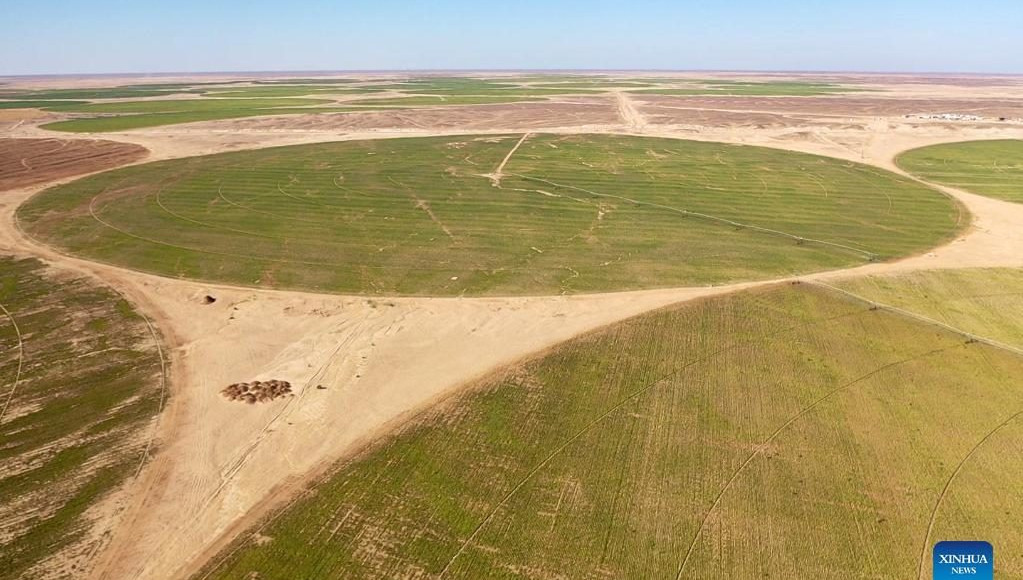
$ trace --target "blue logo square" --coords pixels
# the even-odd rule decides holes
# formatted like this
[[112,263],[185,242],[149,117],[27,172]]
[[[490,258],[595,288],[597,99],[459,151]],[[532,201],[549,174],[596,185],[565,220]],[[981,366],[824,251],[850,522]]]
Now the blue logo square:
[[942,541],[935,545],[933,551],[933,580],[993,580],[993,548],[991,544],[985,541]]

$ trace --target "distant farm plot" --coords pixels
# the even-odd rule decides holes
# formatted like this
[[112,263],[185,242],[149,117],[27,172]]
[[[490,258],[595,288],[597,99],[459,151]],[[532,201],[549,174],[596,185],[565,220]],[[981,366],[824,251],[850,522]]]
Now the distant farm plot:
[[25,139],[0,139],[0,191],[22,187],[95,171],[117,167],[144,158],[149,151],[138,145],[99,140]]
[[692,86],[655,88],[638,90],[636,93],[666,95],[715,95],[760,96],[814,96],[855,92],[865,90],[860,88],[827,83],[799,81],[765,81],[691,80],[682,82]]
[[246,87],[228,87],[217,89],[208,89],[203,96],[212,97],[251,98],[267,98],[305,96],[338,96],[379,92],[384,89],[353,87],[338,84],[330,85],[265,85]]
[[842,281],[838,286],[857,295],[915,313],[968,332],[1023,349],[1023,270],[1007,268],[986,268],[982,269],[943,270],[886,276],[856,278]]
[[1010,515],[1023,511],[1023,469],[1005,460],[1023,432],[1023,357],[816,287],[787,285],[663,309],[572,340],[539,357],[501,371],[342,464],[301,497],[249,531],[210,563],[202,578],[593,578],[929,578],[929,547],[939,540],[978,536],[1004,547],[996,561],[1000,577],[1023,576],[1022,529]]
[[957,232],[959,208],[939,193],[890,173],[854,163],[763,148],[626,136],[466,136],[329,143],[230,153],[135,166],[80,180],[39,194],[18,210],[19,223],[33,236],[74,254],[165,275],[266,286],[356,293],[452,295],[590,292],[712,283],[784,275],[862,263],[925,250]]
[[896,162],[903,169],[925,179],[978,194],[1023,204],[1023,140],[993,140],[955,143],[930,146],[908,151],[898,156]]
[[447,96],[443,95],[425,96],[417,96],[386,98],[375,98],[348,102],[349,105],[394,106],[408,107],[419,106],[437,106],[495,104],[542,101],[543,99],[524,96],[509,95],[457,96]]
[[86,101],[76,101],[32,100],[0,100],[0,109],[42,108],[47,107],[67,105],[77,105],[86,104]]
[[85,280],[54,274],[37,261],[0,258],[0,498],[0,579],[66,577],[90,564],[91,552],[104,542],[103,533],[112,522],[95,520],[115,516],[113,508],[98,509],[99,502],[138,471],[148,455],[153,420],[161,407],[164,391],[161,356],[152,330],[130,305],[113,292]]
[[322,99],[284,98],[234,98],[218,99],[196,97],[198,98],[136,101],[121,101],[47,107],[48,111],[102,115],[55,122],[43,125],[44,129],[74,132],[98,132],[117,131],[181,123],[266,115],[345,111],[352,108],[330,106],[334,101]]

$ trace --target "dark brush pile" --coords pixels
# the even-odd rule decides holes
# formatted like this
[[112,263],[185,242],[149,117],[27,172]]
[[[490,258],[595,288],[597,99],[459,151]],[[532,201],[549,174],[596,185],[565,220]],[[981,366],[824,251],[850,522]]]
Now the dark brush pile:
[[257,402],[268,402],[278,398],[293,396],[291,384],[286,381],[272,379],[274,380],[237,383],[230,385],[220,392],[231,401],[243,401],[249,404],[253,404]]

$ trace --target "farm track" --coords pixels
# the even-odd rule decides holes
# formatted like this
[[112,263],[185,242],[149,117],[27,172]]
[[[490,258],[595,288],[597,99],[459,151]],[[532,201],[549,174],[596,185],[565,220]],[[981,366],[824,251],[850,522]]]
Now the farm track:
[[[297,292],[280,292],[232,288],[228,286],[176,281],[142,274],[120,268],[65,256],[26,238],[20,230],[12,229],[10,233],[0,234],[0,244],[10,251],[37,255],[57,266],[91,274],[107,281],[117,287],[128,289],[133,303],[143,302],[147,309],[173,312],[156,317],[156,325],[168,330],[167,339],[172,355],[171,360],[180,359],[197,335],[194,324],[182,324],[182,317],[191,310],[183,307],[194,293],[206,288],[258,301],[280,299],[295,304],[318,300],[324,303],[354,300],[346,297],[329,297]],[[933,251],[934,256],[916,256],[895,263],[867,265],[841,272],[834,272],[803,277],[807,279],[832,280],[837,277],[861,274],[880,274],[941,267],[965,267],[975,261],[988,266],[993,262],[1010,266],[1020,266],[1020,260],[1003,251],[996,252],[993,259],[978,259],[984,252],[984,243],[1003,234],[1011,234],[1003,225],[1023,224],[1019,219],[1023,214],[1004,205],[990,204],[952,190],[951,195],[974,209],[974,215],[995,225],[982,232],[973,231],[956,244],[950,243]],[[481,366],[504,363],[550,344],[558,342],[587,329],[662,305],[709,295],[723,294],[742,289],[773,283],[780,280],[767,280],[759,282],[706,289],[684,289],[620,294],[622,301],[646,300],[642,306],[619,314],[594,317],[584,325],[561,333],[548,329],[549,340],[502,348],[502,355]],[[182,551],[177,554],[187,560],[184,569],[179,559],[153,559],[149,570],[150,578],[177,575],[200,566],[203,562],[195,560],[204,547],[218,538],[208,533],[198,534],[179,547]],[[180,411],[187,410],[195,394],[188,384],[204,372],[201,361],[192,361],[188,366],[188,373],[171,373],[172,394],[183,399],[172,402]],[[139,542],[140,537],[125,533],[125,538],[120,545],[111,545],[107,560],[148,558],[132,551],[125,542]],[[10,196],[3,208],[4,218],[11,224],[14,207],[35,190],[22,190]],[[251,510],[246,518],[257,516],[265,499],[265,490],[243,499]],[[322,457],[321,461],[330,461],[346,453],[354,444],[355,439],[345,438],[341,445]],[[155,522],[146,520],[142,505],[148,503],[141,497],[135,522],[144,524],[138,529],[142,539]],[[444,376],[445,389],[436,390],[442,393],[473,376],[464,372]],[[180,420],[161,426],[162,440],[169,443],[179,434]],[[374,433],[384,433],[391,422],[380,421],[371,427],[363,424],[361,438],[372,438]],[[164,464],[163,476],[168,477],[174,472],[165,470],[173,450],[157,455],[152,465]],[[894,168],[889,157],[881,156],[869,160],[886,169]],[[575,300],[572,304],[599,303],[602,297],[596,295]],[[291,494],[302,487],[300,478],[289,483],[284,491]],[[414,398],[413,409],[428,404],[432,397]],[[309,473],[307,462],[295,471],[285,471],[293,476]],[[444,304],[445,300],[414,299],[416,304]],[[962,251],[961,247],[970,243],[980,241],[972,251]],[[650,134],[665,135],[655,126],[647,126]],[[376,134],[350,135],[345,138],[373,138]],[[232,516],[214,527],[219,528],[238,518]],[[992,212],[1002,212],[1001,219],[992,219]],[[822,153],[834,155],[835,151],[827,147]],[[505,303],[515,306],[517,300],[509,299]],[[490,348],[499,348],[499,343],[494,342]],[[626,127],[629,132],[635,131],[635,127]],[[206,522],[207,530],[215,528]],[[479,299],[481,303],[495,299]],[[951,485],[954,473],[945,488]],[[395,413],[392,417],[400,417],[402,413]],[[966,456],[959,468],[968,461]]]
[[503,159],[493,172],[489,176],[494,186],[499,187],[504,173],[504,168],[516,152],[527,139],[530,135],[530,133],[526,131]]

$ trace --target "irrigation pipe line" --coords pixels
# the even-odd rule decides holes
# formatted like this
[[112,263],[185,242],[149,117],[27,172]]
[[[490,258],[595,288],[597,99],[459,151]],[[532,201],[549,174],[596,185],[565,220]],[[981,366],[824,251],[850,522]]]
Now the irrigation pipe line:
[[19,383],[22,372],[24,360],[24,346],[23,337],[16,321],[13,316],[4,305],[0,304],[0,308],[11,322],[14,328],[18,343],[18,348],[19,352],[18,359],[18,364],[14,380],[11,389],[0,413],[0,424],[1,424],[15,393],[17,387]]
[[618,199],[638,205],[643,205],[672,211],[685,216],[692,216],[730,225],[738,228],[747,229],[793,239],[799,244],[806,243],[811,243],[833,247],[848,251],[864,257],[871,261],[875,261],[879,258],[878,254],[850,246],[833,242],[800,236],[786,232],[755,225],[738,222],[729,219],[698,212],[655,203],[645,202],[619,195],[601,193],[570,185],[557,183],[549,180],[512,173],[507,174],[527,180],[540,182],[556,187],[572,189],[597,196]]
[[573,443],[588,433],[598,424],[634,400],[666,381],[679,376],[690,368],[712,360],[717,356],[738,346],[754,344],[760,341],[792,331],[861,314],[855,311],[831,317],[812,319],[806,323],[794,325],[778,331],[766,333],[755,338],[735,341],[712,352],[681,364],[638,389],[630,393],[605,412],[582,427],[582,429],[556,447],[549,455],[536,465],[494,506],[466,539],[460,545],[458,549],[447,562],[437,576],[438,580],[444,577],[455,562],[476,539],[503,506],[538,473]]
[[695,550],[701,536],[706,528],[711,516],[718,508],[725,495],[750,463],[761,454],[763,450],[791,425],[833,397],[851,388],[892,368],[944,352],[954,348],[963,348],[964,344],[959,343],[935,349],[906,358],[888,363],[845,383],[830,391],[810,404],[788,419],[764,440],[756,445],[754,450],[726,482],[705,514],[678,569],[675,580],[681,580],[683,573]]
[[806,280],[806,283],[826,288],[878,308],[890,311],[926,324],[937,326],[965,337],[973,341],[1011,352],[1018,355],[1023,356],[1023,349],[997,341],[993,339],[979,335],[970,332],[913,312],[894,306],[875,301],[835,286],[816,280]]
[[940,507],[953,483],[965,465],[984,444],[998,432],[1023,414],[1023,409],[1008,417],[981,438],[961,460],[947,480],[938,497],[932,510],[926,534],[923,543],[920,556],[918,578],[922,580],[926,577],[924,573],[926,565],[928,549]]
[[[153,446],[157,436],[168,394],[168,361],[164,352],[162,338],[150,318],[140,309],[136,308],[135,312],[143,319],[153,340],[160,362],[160,395],[157,411],[150,436],[145,447],[139,464],[133,477],[137,479],[148,460]],[[128,304],[132,306],[132,301],[120,290],[111,286],[106,286]]]

